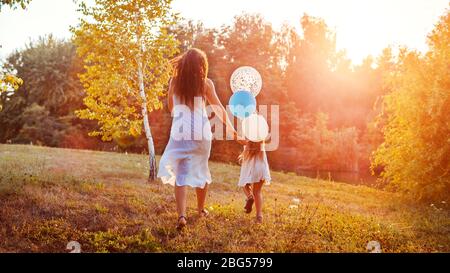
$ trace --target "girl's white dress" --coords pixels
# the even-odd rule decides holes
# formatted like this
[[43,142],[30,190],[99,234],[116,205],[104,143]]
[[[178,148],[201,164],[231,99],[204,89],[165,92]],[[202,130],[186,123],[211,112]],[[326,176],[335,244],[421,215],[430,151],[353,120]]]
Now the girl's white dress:
[[271,180],[270,172],[266,154],[264,150],[262,157],[256,156],[248,160],[243,160],[241,167],[239,183],[238,184],[241,188],[247,184],[253,183],[257,183],[263,180],[266,185],[270,184]]
[[173,98],[174,106],[172,112],[173,117],[169,141],[159,163],[158,176],[164,184],[168,184],[180,186],[189,186],[197,188],[204,188],[207,183],[211,183],[211,175],[208,165],[208,161],[210,156],[212,135],[211,128],[205,107],[204,101],[196,98],[193,111],[186,105],[181,103],[178,97],[174,94]]

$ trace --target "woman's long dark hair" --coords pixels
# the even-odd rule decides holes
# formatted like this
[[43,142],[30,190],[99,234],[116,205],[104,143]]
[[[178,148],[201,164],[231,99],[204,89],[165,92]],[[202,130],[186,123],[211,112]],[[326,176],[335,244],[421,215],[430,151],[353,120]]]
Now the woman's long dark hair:
[[204,52],[196,48],[191,48],[181,55],[177,57],[172,61],[174,72],[172,82],[174,85],[174,94],[180,98],[181,102],[193,109],[194,105],[194,97],[200,97],[205,98],[205,83],[208,73],[208,63],[206,55]]

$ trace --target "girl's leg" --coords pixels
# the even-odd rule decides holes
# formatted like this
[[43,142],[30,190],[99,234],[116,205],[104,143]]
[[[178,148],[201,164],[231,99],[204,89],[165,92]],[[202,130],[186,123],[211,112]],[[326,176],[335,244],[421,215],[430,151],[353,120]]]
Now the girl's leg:
[[205,209],[205,202],[207,193],[208,185],[206,183],[204,188],[196,188],[197,199],[197,203],[198,213],[201,214],[207,214],[206,210]]
[[247,198],[248,199],[252,199],[253,197],[251,184],[246,184],[243,188],[243,190]]
[[245,203],[244,209],[246,213],[251,213],[253,204],[254,203],[254,199],[252,191],[252,187],[251,184],[246,184],[243,188],[243,190],[247,198],[246,201],[246,205]]
[[256,217],[258,222],[261,222],[262,220],[262,207],[263,203],[262,192],[262,188],[264,181],[259,181],[261,182],[255,183],[253,185],[253,192],[256,210]]
[[186,214],[186,204],[187,190],[187,186],[179,186],[175,185],[175,195],[177,211],[179,218],[178,223],[179,221],[179,225],[182,224],[180,225],[186,224]]

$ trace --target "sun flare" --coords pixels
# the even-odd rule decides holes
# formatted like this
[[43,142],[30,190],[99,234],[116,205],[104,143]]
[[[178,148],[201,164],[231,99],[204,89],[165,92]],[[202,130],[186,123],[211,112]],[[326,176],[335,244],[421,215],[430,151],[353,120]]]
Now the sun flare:
[[[215,1],[195,0],[186,1],[182,0],[175,0],[174,7],[182,13],[184,17],[201,20],[207,26],[220,26],[225,21],[230,21],[235,15],[243,13],[260,13],[275,27],[279,27],[286,22],[300,30],[300,18],[305,13],[311,16],[323,18],[329,27],[336,32],[337,47],[346,51],[348,56],[353,62],[358,63],[369,55],[376,56],[386,47],[404,45],[422,51],[426,51],[426,35],[433,27],[434,23],[448,6],[448,1],[444,0],[426,1],[416,0],[412,1],[404,0],[391,1],[387,0],[370,0],[366,1],[350,0],[335,1],[331,0],[300,1],[294,0],[249,0],[245,1],[231,0],[220,6],[220,13]],[[203,7],[197,9],[191,7]]]

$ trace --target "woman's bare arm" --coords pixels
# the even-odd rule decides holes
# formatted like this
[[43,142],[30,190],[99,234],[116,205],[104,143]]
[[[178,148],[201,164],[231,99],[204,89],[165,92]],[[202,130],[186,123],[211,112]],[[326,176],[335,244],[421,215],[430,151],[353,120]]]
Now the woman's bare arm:
[[217,95],[213,82],[209,79],[207,79],[206,82],[207,91],[206,94],[206,98],[215,113],[227,128],[226,132],[232,131],[233,135],[233,139],[237,139],[237,133],[233,125],[230,120],[224,107],[220,101]]

